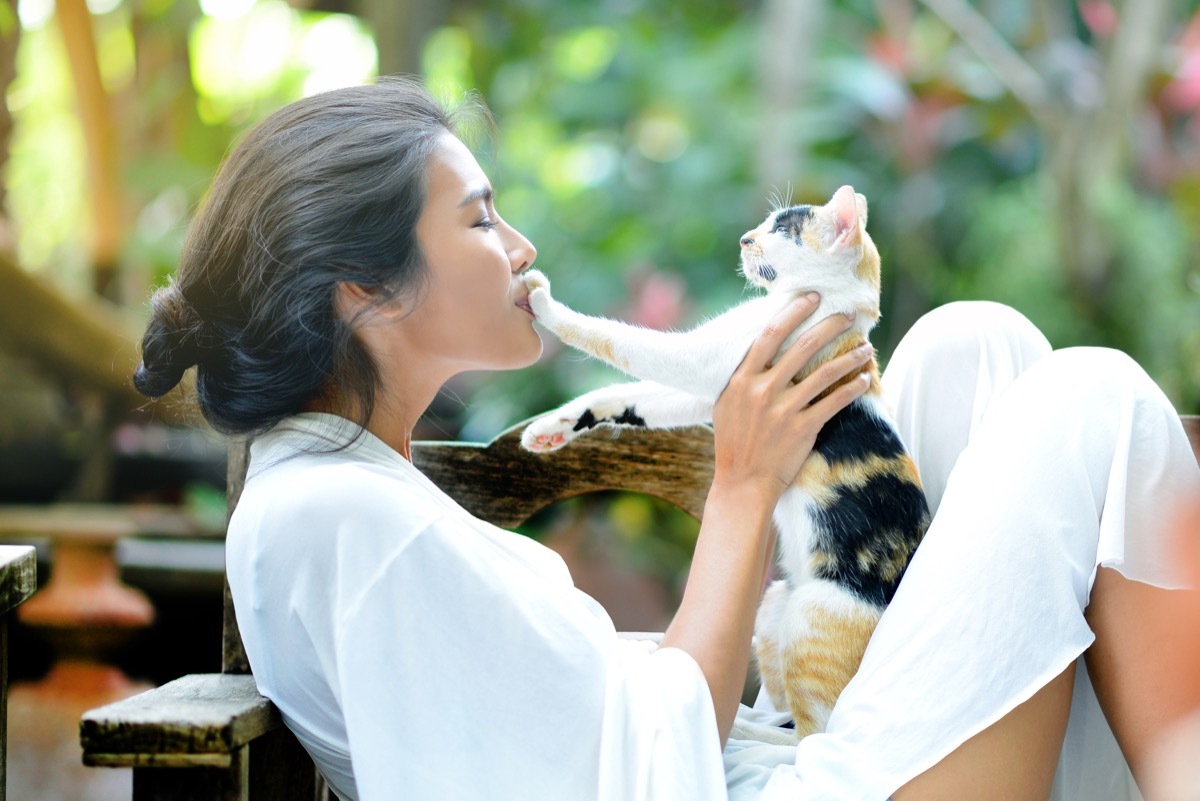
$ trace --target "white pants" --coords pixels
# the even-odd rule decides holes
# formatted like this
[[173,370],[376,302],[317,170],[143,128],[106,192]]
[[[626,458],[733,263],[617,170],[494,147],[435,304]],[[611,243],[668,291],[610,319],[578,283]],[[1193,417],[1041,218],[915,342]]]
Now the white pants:
[[[1168,522],[1179,500],[1200,486],[1200,472],[1175,410],[1139,366],[1120,352],[1095,348],[1053,349],[1032,324],[1017,312],[995,303],[963,302],[942,307],[921,319],[895,350],[883,380],[901,434],[914,456],[934,514],[933,522],[867,649],[861,668],[837,702],[826,732],[805,738],[795,750],[793,764],[776,767],[754,797],[808,801],[879,801],[1017,706],[1078,659],[1075,695],[1052,798],[1067,801],[1117,801],[1140,798],[1097,702],[1080,656],[1095,639],[1083,616],[1098,565],[1114,567],[1130,579],[1165,587],[1179,587],[1166,552]],[[732,796],[738,799],[738,771],[780,759],[781,751],[734,748],[728,754]]]

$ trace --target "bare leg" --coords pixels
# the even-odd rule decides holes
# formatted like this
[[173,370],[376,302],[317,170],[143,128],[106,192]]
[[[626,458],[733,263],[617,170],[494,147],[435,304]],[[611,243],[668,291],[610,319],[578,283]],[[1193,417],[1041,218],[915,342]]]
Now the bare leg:
[[894,801],[961,801],[966,798],[975,801],[1043,801],[1049,797],[1069,714],[1075,670],[1073,662],[1064,672],[998,721],[966,741],[934,766],[907,783],[893,794]]
[[1098,572],[1085,616],[1097,639],[1085,655],[1089,674],[1102,708],[1139,785],[1146,786],[1146,760],[1159,734],[1180,715],[1200,707],[1200,691],[1180,639],[1185,635],[1179,628],[1184,590],[1167,590],[1127,579],[1116,570],[1102,567]]

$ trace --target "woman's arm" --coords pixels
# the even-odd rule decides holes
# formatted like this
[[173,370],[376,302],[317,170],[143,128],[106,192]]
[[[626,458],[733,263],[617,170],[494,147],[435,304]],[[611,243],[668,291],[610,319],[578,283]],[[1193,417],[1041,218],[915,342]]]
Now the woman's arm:
[[803,334],[771,365],[782,343],[817,306],[813,299],[803,298],[787,307],[760,335],[732,377],[714,409],[716,465],[688,581],[679,609],[661,644],[685,650],[697,661],[708,683],[713,700],[722,746],[731,728],[747,673],[755,613],[762,589],[772,533],[772,512],[783,491],[791,485],[809,454],[822,425],[866,389],[867,380],[850,381],[814,404],[812,400],[835,382],[866,365],[871,352],[852,352],[832,361],[796,385],[791,381],[816,353],[851,325],[844,315],[831,316]]

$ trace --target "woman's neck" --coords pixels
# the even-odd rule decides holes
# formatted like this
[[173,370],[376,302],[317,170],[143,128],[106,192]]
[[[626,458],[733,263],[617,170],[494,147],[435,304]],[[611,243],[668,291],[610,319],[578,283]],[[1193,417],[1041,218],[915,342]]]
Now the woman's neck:
[[415,393],[416,387],[409,386],[406,393],[393,392],[385,383],[377,388],[373,408],[369,417],[364,421],[361,405],[356,399],[344,397],[345,393],[325,392],[305,404],[304,411],[334,414],[363,426],[368,431],[411,462],[412,433],[418,420],[432,402],[440,386],[425,387],[423,392]]

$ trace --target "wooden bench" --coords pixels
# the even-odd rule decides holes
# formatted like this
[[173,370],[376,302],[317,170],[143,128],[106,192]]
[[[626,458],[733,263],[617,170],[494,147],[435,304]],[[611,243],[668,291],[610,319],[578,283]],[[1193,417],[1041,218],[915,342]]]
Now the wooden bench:
[[[194,800],[319,801],[326,793],[310,759],[284,726],[272,704],[257,693],[237,631],[230,601],[226,590],[223,674],[186,676],[140,696],[85,713],[81,723],[82,760],[90,765],[134,768],[134,801],[150,799]],[[590,492],[615,489],[642,492],[668,501],[698,519],[712,478],[713,442],[711,430],[702,427],[677,431],[624,431],[617,440],[600,435],[581,438],[552,458],[525,453],[518,443],[523,424],[510,429],[488,444],[415,442],[412,455],[419,468],[473,514],[503,527],[515,527],[551,503]],[[230,452],[230,505],[236,503],[245,469],[245,448]],[[1184,418],[1193,447],[1200,459],[1200,418]],[[495,481],[497,476],[519,477],[510,481]]]
[[0,545],[0,801],[6,799],[7,703],[8,681],[8,633],[9,619],[16,607],[32,595],[36,588],[36,552],[34,547],[26,545]]

